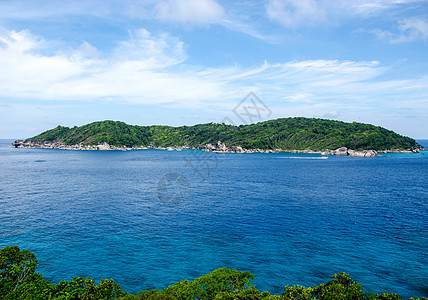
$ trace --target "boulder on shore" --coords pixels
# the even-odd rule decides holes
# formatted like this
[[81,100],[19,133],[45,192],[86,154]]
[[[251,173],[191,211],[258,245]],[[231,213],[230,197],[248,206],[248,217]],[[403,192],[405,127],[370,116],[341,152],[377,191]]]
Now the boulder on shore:
[[365,157],[373,157],[377,156],[377,152],[373,150],[368,150],[365,154],[364,158]]
[[216,150],[217,151],[221,151],[223,152],[228,150],[225,144],[220,141],[218,141],[216,147],[215,151]]
[[342,147],[340,148],[339,148],[334,151],[334,155],[336,155],[347,156],[348,154],[348,149],[346,147]]
[[377,154],[377,152],[373,150],[367,150],[357,151],[349,149],[348,150],[348,155],[354,157],[375,157]]
[[24,142],[24,140],[16,140],[16,141],[12,143],[12,147],[13,146],[17,148],[21,146]]
[[365,157],[366,151],[357,151],[350,149],[348,151],[348,155],[354,157]]
[[243,147],[238,146],[235,146],[231,148],[233,152],[238,153],[242,153],[246,151],[242,148]]
[[99,144],[97,146],[97,150],[110,150],[110,146],[109,144],[104,142],[105,143]]

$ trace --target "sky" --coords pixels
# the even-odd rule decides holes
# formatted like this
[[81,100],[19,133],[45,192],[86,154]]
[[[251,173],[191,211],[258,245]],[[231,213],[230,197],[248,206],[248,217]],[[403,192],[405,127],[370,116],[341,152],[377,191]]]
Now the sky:
[[[209,122],[241,124],[285,117],[312,117],[375,124],[414,138],[428,138],[428,0],[274,0],[258,1],[186,0],[76,0],[72,1],[0,0],[0,138],[27,138],[57,126],[78,126],[101,120],[117,120],[136,125],[190,125]],[[246,112],[250,119],[243,118]]]

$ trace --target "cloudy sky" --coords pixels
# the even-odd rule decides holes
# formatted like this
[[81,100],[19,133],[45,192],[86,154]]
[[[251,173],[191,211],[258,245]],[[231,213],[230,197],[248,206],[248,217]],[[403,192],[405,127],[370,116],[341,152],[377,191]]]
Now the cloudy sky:
[[415,138],[428,138],[428,0],[277,0],[255,1],[189,0],[76,0],[72,1],[0,0],[0,138],[26,138],[61,124],[67,126],[81,125],[98,120],[112,119],[140,125],[187,125],[235,119],[234,123],[242,123],[232,111],[252,91],[272,113],[259,116],[260,120],[294,116],[316,117],[376,124]]

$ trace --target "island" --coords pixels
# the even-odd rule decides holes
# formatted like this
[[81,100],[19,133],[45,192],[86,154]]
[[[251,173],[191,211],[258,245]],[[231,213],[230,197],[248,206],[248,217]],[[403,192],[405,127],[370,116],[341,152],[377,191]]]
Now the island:
[[418,153],[422,147],[412,138],[400,135],[391,130],[378,126],[356,122],[348,123],[340,121],[315,118],[292,117],[272,120],[251,124],[235,126],[222,123],[210,123],[176,127],[157,125],[148,126],[130,125],[123,122],[109,120],[95,122],[81,126],[68,127],[58,126],[28,139],[15,141],[12,145],[18,148],[49,148],[75,150],[120,150],[153,149],[175,150],[188,149],[230,153],[269,153],[278,152],[311,153],[363,157],[373,157],[380,153]]

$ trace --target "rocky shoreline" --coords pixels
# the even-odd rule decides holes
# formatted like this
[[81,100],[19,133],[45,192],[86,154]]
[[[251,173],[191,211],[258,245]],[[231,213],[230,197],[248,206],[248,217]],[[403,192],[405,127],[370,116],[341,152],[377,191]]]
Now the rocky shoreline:
[[199,150],[210,152],[227,153],[277,153],[281,152],[294,153],[308,153],[326,155],[333,155],[359,157],[374,157],[378,155],[378,153],[419,153],[421,149],[415,148],[403,150],[395,149],[381,151],[369,150],[364,150],[358,151],[342,147],[335,150],[326,150],[320,151],[308,149],[302,150],[293,150],[277,149],[269,150],[253,148],[255,149],[247,149],[237,146],[228,147],[220,141],[216,145],[211,144],[199,145],[196,147],[192,147],[187,145],[170,147],[157,147],[152,144],[146,147],[143,146],[137,147],[115,146],[104,143],[96,145],[85,145],[81,143],[73,145],[68,145],[59,141],[51,142],[43,142],[31,141],[17,140],[11,144],[16,148],[31,148],[54,149],[77,150],[119,150],[123,151],[134,150],[157,149],[162,150],[180,150],[184,149]]

